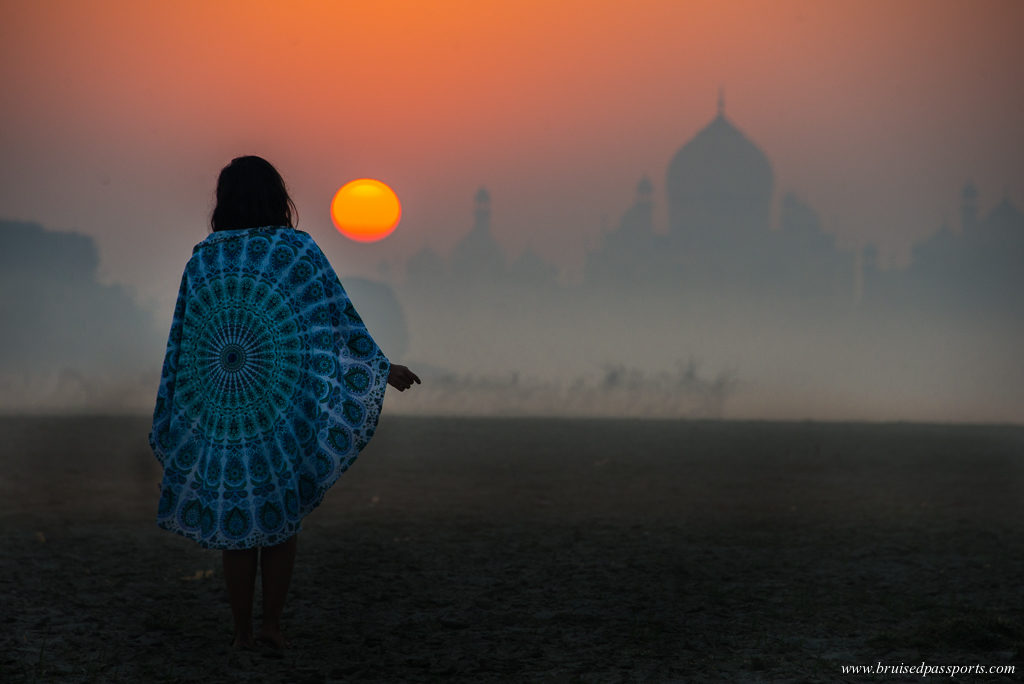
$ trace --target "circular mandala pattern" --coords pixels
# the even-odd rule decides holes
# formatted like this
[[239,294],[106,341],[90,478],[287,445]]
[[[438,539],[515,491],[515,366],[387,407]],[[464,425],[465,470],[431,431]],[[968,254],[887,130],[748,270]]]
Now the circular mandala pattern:
[[243,368],[246,364],[247,354],[245,347],[236,343],[228,343],[221,349],[220,361],[222,368],[225,373],[231,373],[236,372]]
[[380,412],[390,363],[373,340],[323,254],[307,234],[284,226],[216,232],[195,247],[184,273],[174,312],[149,441],[164,470],[157,516],[158,524],[210,548],[243,548],[280,543],[301,529],[301,519],[320,503],[326,491],[349,466],[373,434]]

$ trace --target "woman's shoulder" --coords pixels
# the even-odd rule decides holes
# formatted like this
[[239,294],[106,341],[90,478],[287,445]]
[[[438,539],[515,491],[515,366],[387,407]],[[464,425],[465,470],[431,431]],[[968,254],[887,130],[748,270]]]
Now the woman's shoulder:
[[192,283],[201,283],[212,277],[218,277],[222,274],[243,272],[251,274],[261,273],[273,279],[292,269],[289,264],[303,262],[316,274],[333,275],[333,270],[325,254],[310,234],[289,226],[268,226],[257,228],[215,231],[194,246],[184,270],[183,280]]
[[209,247],[228,241],[245,241],[257,238],[280,240],[294,244],[305,243],[317,244],[308,233],[289,226],[265,226],[260,227],[237,229],[224,229],[212,232],[208,236],[193,247],[193,254]]
[[269,226],[265,227],[216,231],[194,246],[185,270],[193,272],[199,269],[206,270],[227,265],[236,264],[243,255],[254,255],[258,262],[259,256],[283,248],[297,256],[304,255],[318,268],[329,267],[329,262],[321,249],[312,236],[308,233],[289,226]]

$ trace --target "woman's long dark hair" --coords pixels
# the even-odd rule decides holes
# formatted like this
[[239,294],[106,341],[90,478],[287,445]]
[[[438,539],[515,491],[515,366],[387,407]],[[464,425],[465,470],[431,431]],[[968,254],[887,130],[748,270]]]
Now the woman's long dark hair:
[[269,226],[285,226],[294,227],[293,216],[297,224],[297,210],[287,191],[283,178],[269,162],[258,156],[243,156],[233,159],[219,174],[216,191],[216,205],[211,218],[212,231]]

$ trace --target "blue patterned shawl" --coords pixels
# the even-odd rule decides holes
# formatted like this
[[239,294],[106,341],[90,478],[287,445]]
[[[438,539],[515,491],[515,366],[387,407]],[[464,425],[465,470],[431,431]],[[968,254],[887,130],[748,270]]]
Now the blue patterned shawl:
[[328,488],[340,477],[375,433],[391,364],[369,334],[324,255],[308,234],[285,226],[217,231],[195,246],[182,278],[166,350],[149,442],[164,471],[157,517],[157,525],[190,538],[207,548],[237,549],[278,544],[301,530],[301,519],[319,504]]

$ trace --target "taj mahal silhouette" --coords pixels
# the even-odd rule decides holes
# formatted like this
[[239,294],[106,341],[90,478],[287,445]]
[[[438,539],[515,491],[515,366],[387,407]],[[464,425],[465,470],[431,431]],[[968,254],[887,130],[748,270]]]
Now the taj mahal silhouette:
[[[581,285],[587,291],[657,292],[685,298],[711,295],[755,299],[790,300],[806,308],[839,311],[867,307],[902,306],[1012,307],[1012,296],[1024,286],[1024,215],[1005,197],[987,215],[979,209],[979,190],[970,182],[963,189],[960,230],[956,232],[948,225],[914,247],[912,260],[906,268],[887,271],[878,267],[877,248],[869,244],[860,251],[838,245],[835,236],[825,231],[816,210],[791,191],[778,198],[777,220],[772,220],[777,191],[770,157],[727,116],[724,95],[720,89],[714,117],[671,156],[663,179],[667,226],[655,225],[656,186],[646,174],[637,182],[633,204],[586,255]],[[411,287],[448,285],[484,295],[510,289],[545,290],[558,287],[558,270],[529,249],[511,263],[491,231],[491,193],[481,186],[474,195],[473,226],[446,258],[426,247],[409,260],[406,271]]]

